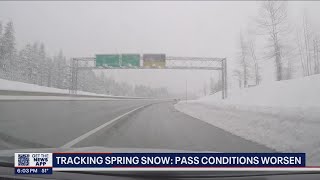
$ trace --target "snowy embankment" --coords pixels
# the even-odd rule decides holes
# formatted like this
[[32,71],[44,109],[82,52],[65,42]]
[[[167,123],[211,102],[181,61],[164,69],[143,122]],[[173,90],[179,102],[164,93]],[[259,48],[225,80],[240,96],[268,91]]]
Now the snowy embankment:
[[185,102],[183,101],[175,105],[176,109],[189,115],[221,128],[234,134],[267,146],[281,152],[307,152],[308,165],[320,165],[320,75],[291,80],[276,82],[255,87],[229,92],[229,96],[226,100],[222,100],[219,93],[196,100]]
[[[56,88],[48,87],[32,84],[15,81],[0,79],[0,90],[18,91],[37,92],[57,93],[62,94],[68,94],[69,92],[70,91],[66,89],[62,89]],[[102,95],[88,92],[78,91],[78,94],[85,95]]]
[[[40,93],[52,93],[67,96],[69,95],[69,90],[50,87],[41,86],[33,84],[25,83],[16,81],[12,81],[3,79],[0,79],[0,91],[19,92],[31,92],[38,93],[41,95]],[[106,98],[123,99],[147,99],[145,98],[141,97],[137,97],[117,96],[113,96],[109,95],[92,93],[88,92],[81,91],[77,91],[77,95],[86,96],[102,97]],[[0,95],[0,99],[39,99],[39,96],[38,98],[34,97],[38,95],[32,94],[33,95],[28,95],[28,97],[23,98],[19,96],[17,97],[13,96],[9,94],[10,95]],[[56,97],[51,97],[51,99],[64,99],[66,98],[60,97],[61,98]],[[49,97],[44,98],[46,99],[50,99]],[[52,96],[56,96],[54,95],[49,95]]]

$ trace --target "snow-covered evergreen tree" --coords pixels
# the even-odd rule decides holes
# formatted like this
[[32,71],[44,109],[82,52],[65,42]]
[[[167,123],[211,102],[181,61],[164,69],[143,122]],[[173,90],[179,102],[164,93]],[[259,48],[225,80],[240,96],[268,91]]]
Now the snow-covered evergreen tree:
[[[0,78],[36,84],[44,86],[66,89],[71,86],[71,69],[61,49],[58,54],[51,57],[47,55],[44,43],[29,43],[26,45],[16,53],[14,28],[12,22],[7,23],[4,29],[2,28],[2,24],[0,21]],[[127,83],[121,82],[122,83],[117,82],[112,78],[107,78],[102,72],[99,77],[98,77],[93,70],[78,70],[78,90],[103,94],[119,95],[124,96],[132,96],[153,97],[157,96],[168,97],[168,92],[166,88],[152,88],[142,85],[133,86]],[[90,65],[86,62],[79,66],[88,66]]]
[[38,84],[42,86],[45,84],[46,84],[47,75],[48,69],[46,65],[46,60],[47,62],[46,56],[45,47],[43,43],[41,43],[40,46],[38,54],[39,58],[39,82]]
[[0,66],[5,73],[7,79],[12,79],[13,77],[12,70],[10,69],[14,69],[13,64],[14,66],[15,54],[16,50],[15,49],[15,34],[13,23],[12,21],[11,21],[6,24],[2,37],[1,35],[1,47]]

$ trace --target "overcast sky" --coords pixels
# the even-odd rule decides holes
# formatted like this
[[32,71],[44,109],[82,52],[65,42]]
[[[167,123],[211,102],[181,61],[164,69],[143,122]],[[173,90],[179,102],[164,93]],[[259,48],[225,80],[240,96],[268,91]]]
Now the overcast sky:
[[[18,49],[30,42],[43,42],[46,46],[47,51],[52,55],[62,49],[67,57],[93,56],[98,53],[165,53],[172,56],[190,56],[227,57],[230,61],[230,67],[234,66],[231,60],[235,58],[239,42],[239,35],[240,29],[251,25],[252,20],[257,14],[259,2],[249,1],[229,1],[225,2],[219,1],[204,1],[200,2],[192,1],[183,2],[157,1],[147,2],[143,1],[97,2],[84,1],[74,2],[51,1],[39,2],[9,1],[0,3],[0,20],[4,22],[10,20],[14,22]],[[203,90],[203,84],[209,80],[210,75],[214,77],[213,73],[193,71],[178,72],[160,71],[135,71],[131,70],[128,72],[120,71],[106,72],[119,80],[134,83],[138,82],[154,86],[167,86],[171,91],[185,91],[185,81],[188,80],[190,91],[197,92]],[[320,11],[320,2],[301,2],[291,1],[289,9],[293,22],[302,9],[307,9],[316,20]]]

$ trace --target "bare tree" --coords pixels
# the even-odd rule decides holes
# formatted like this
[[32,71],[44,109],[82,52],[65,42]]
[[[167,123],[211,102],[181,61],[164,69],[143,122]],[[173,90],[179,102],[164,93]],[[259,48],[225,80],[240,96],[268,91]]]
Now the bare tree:
[[254,69],[255,85],[259,85],[261,81],[260,68],[258,62],[258,60],[256,54],[256,50],[255,45],[253,40],[251,39],[249,42],[249,52],[253,62]]
[[272,1],[268,0],[270,1],[265,1],[261,2],[262,4],[260,11],[258,22],[258,24],[263,33],[264,34],[268,35],[270,42],[270,47],[272,48],[271,52],[268,56],[275,59],[276,75],[276,80],[279,81],[283,79],[283,75],[282,56],[281,51],[282,53],[282,48],[281,39],[288,33],[289,25],[288,27],[287,12],[287,3],[283,1]]
[[205,97],[207,94],[207,84],[205,82],[203,86],[203,91]]
[[320,69],[319,56],[319,39],[317,38],[315,38],[313,42],[314,49],[313,54],[314,52],[314,70],[315,74],[319,74],[320,73]]
[[238,82],[238,87],[241,88],[242,88],[242,84],[243,78],[242,80],[243,77],[241,71],[237,69],[236,68],[233,72],[233,76],[235,77]]
[[248,67],[248,49],[247,44],[244,39],[241,31],[240,33],[240,54],[239,61],[240,59],[239,66],[240,64],[241,75],[244,77],[240,78],[243,80],[243,86],[244,88],[248,87],[249,72]]
[[211,76],[210,79],[210,94],[216,93],[215,92],[215,82],[213,78]]
[[304,38],[305,52],[306,57],[307,73],[308,75],[312,74],[312,68],[310,46],[310,41],[312,34],[311,36],[310,25],[308,22],[306,12],[304,12],[303,19],[303,34]]
[[211,76],[210,81],[210,95],[216,93],[220,91],[222,91],[222,84],[221,77],[217,78],[219,79],[215,81]]
[[308,76],[309,74],[308,69],[306,65],[306,61],[304,55],[304,51],[302,39],[300,34],[298,30],[297,33],[297,44],[299,53],[300,61],[302,69],[302,72],[304,76]]
[[300,59],[303,73],[304,76],[307,76],[320,73],[319,66],[319,54],[318,56],[319,48],[319,41],[317,36],[315,32],[312,30],[311,25],[308,20],[307,13],[305,10],[303,14],[302,24],[302,28],[297,28],[297,42],[299,50]]
[[243,37],[243,35],[241,31],[240,33],[240,50],[239,55],[237,59],[237,66],[233,71],[233,75],[236,79],[238,82],[239,88],[243,88],[242,87],[246,88],[248,85],[248,74],[249,68],[248,70],[247,56],[248,54],[247,49],[247,45]]

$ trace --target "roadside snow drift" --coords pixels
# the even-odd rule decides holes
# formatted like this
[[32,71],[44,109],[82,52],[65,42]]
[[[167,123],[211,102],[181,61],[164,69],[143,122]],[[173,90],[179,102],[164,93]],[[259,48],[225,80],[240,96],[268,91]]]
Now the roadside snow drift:
[[221,94],[219,93],[196,100],[185,102],[183,101],[175,105],[176,109],[189,115],[207,122],[239,136],[265,145],[278,151],[285,152],[307,152],[308,165],[320,165],[320,75],[316,75],[298,79],[275,82],[250,88],[229,92],[229,97],[225,100],[221,100]]
[[[0,79],[0,90],[6,90],[19,91],[38,92],[56,93],[67,94],[69,93],[69,90],[65,89],[54,88],[52,87],[47,87],[34,84],[25,83],[21,82],[8,80],[2,79]],[[92,93],[88,92],[78,91],[78,94],[85,95],[102,95],[100,94]]]
[[[3,79],[0,79],[0,92],[2,91],[9,91],[14,94],[16,94],[12,92],[18,92],[19,95],[15,95],[7,94],[6,92],[2,94],[0,93],[0,100],[84,100],[84,98],[80,98],[80,96],[87,97],[86,99],[87,101],[90,96],[91,100],[95,100],[99,98],[106,98],[110,100],[116,100],[125,99],[127,100],[132,99],[132,100],[136,99],[143,100],[141,99],[149,100],[147,99],[160,100],[167,100],[165,99],[160,99],[143,97],[125,96],[117,96],[101,94],[94,93],[82,91],[77,91],[77,95],[74,97],[70,97],[69,90],[67,89],[62,89],[50,87],[41,86],[33,84],[25,83],[16,81],[12,81]],[[42,93],[46,93],[46,95],[44,96],[40,94]],[[26,92],[30,95],[25,95],[26,93],[24,92]],[[20,92],[23,92],[22,95],[20,95]],[[61,95],[63,96],[61,97],[57,97]],[[48,94],[50,93],[55,93],[53,94]]]

